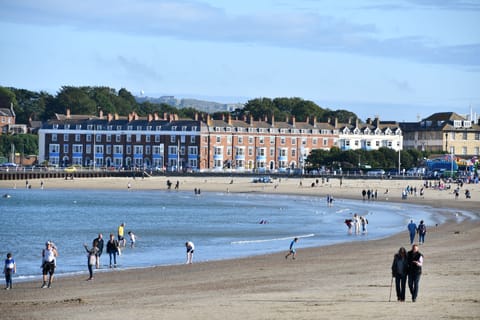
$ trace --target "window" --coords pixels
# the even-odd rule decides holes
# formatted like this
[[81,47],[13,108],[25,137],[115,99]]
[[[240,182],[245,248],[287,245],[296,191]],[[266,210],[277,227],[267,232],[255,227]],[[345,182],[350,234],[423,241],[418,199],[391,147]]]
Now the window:
[[137,142],[141,142],[143,140],[141,139],[142,135],[141,134],[137,134],[135,135],[136,137],[135,141]]
[[191,155],[196,155],[198,154],[198,150],[197,147],[193,146],[189,146],[188,149],[188,154]]
[[64,134],[64,140],[65,142],[69,140],[69,135],[68,134]]
[[131,151],[132,149],[130,145],[129,145],[127,146],[126,147],[126,154],[131,154]]
[[463,155],[467,155],[467,147],[462,147],[462,153]]
[[127,134],[126,137],[126,142],[132,142],[132,136],[129,134]]
[[468,136],[467,132],[463,132],[463,140],[467,140],[467,134]]
[[106,148],[106,154],[111,154],[111,148],[112,150],[111,145],[107,145]]
[[160,135],[155,135],[155,141],[156,143],[160,142]]
[[292,145],[296,145],[296,138],[291,138],[291,143]]
[[259,138],[259,144],[263,144],[262,145],[264,144],[264,138],[265,137],[261,136]]
[[293,156],[291,157],[296,157],[296,149],[292,149],[291,155]]
[[72,147],[72,152],[75,153],[82,153],[83,151],[83,145],[79,144],[74,144]]
[[283,135],[281,138],[280,136],[280,143],[281,145],[285,145],[286,141],[286,139]]
[[248,138],[248,142],[249,144],[253,144],[254,143],[254,139],[253,136],[249,136]]
[[107,134],[106,136],[106,140],[107,142],[111,142],[111,134]]
[[243,144],[243,136],[238,136],[238,144]]
[[150,155],[151,153],[151,146],[145,146],[145,153],[146,155]]
[[275,148],[270,148],[270,157],[274,157],[275,153]]
[[114,145],[114,153],[117,154],[123,154],[123,146],[121,145]]
[[146,135],[145,138],[145,142],[150,143],[151,141],[151,136],[150,135]]
[[54,133],[52,135],[52,141],[57,141],[57,135],[58,134]]
[[216,136],[216,143],[221,143],[221,136]]
[[252,147],[248,147],[248,154],[249,156],[253,156],[253,148]]
[[193,143],[197,143],[196,142],[195,136],[191,135],[193,136],[190,136],[190,143],[195,144]]
[[175,143],[176,141],[176,136],[172,135],[170,137],[170,141],[171,143]]
[[270,144],[273,145],[275,144],[275,137],[274,136],[270,136]]
[[63,151],[64,153],[68,153],[69,151],[69,145],[68,144],[64,144],[63,147],[64,150]]
[[115,142],[121,142],[121,135],[117,134],[116,137]]
[[50,153],[59,153],[60,151],[60,145],[58,144],[50,144],[48,147]]
[[81,140],[81,135],[79,134],[75,134],[75,142],[80,142]]

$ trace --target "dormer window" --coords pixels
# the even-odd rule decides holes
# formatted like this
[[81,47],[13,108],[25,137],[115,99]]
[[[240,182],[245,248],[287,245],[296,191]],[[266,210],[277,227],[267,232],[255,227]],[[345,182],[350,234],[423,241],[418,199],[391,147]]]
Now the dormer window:
[[472,125],[470,120],[466,120],[464,121],[463,122],[463,126],[466,128],[470,128]]
[[454,127],[456,128],[460,128],[462,125],[462,121],[460,120],[454,120]]

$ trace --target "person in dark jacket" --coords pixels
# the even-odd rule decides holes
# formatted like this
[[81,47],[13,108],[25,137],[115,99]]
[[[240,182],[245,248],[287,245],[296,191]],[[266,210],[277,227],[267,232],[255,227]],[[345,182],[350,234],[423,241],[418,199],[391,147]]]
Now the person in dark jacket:
[[93,242],[92,246],[94,246],[98,249],[96,252],[96,261],[95,265],[97,269],[100,268],[100,258],[103,252],[104,246],[104,244],[103,235],[100,233],[97,238],[93,240]]
[[116,268],[116,259],[119,248],[119,244],[117,240],[116,241],[113,234],[110,234],[110,238],[106,246],[106,250],[109,255],[110,261],[110,268],[112,268],[112,259],[113,261],[113,267]]
[[408,284],[410,292],[412,296],[412,301],[415,302],[417,298],[418,294],[420,277],[421,277],[423,262],[423,255],[419,252],[418,245],[414,244],[411,250],[407,253],[408,269]]
[[391,268],[392,270],[392,275],[395,279],[396,292],[398,301],[405,301],[406,287],[407,276],[408,270],[407,253],[405,248],[401,247],[396,255],[395,253]]

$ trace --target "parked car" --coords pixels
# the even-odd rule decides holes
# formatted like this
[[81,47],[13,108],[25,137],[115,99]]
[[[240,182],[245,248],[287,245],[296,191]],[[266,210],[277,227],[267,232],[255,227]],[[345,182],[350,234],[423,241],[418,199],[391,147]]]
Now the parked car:
[[382,169],[375,169],[371,170],[367,172],[367,176],[383,176],[385,173],[386,172]]

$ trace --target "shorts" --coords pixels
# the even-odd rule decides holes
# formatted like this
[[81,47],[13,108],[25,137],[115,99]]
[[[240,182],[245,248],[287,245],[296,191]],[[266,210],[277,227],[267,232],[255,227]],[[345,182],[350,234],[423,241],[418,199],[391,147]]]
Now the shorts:
[[124,236],[120,236],[120,234],[118,237],[118,241],[123,241],[124,240]]
[[46,274],[53,275],[55,271],[55,262],[44,262],[42,265],[43,276],[44,275],[48,275]]
[[189,253],[193,254],[194,252],[194,250],[190,249],[189,250],[188,248],[187,253]]

